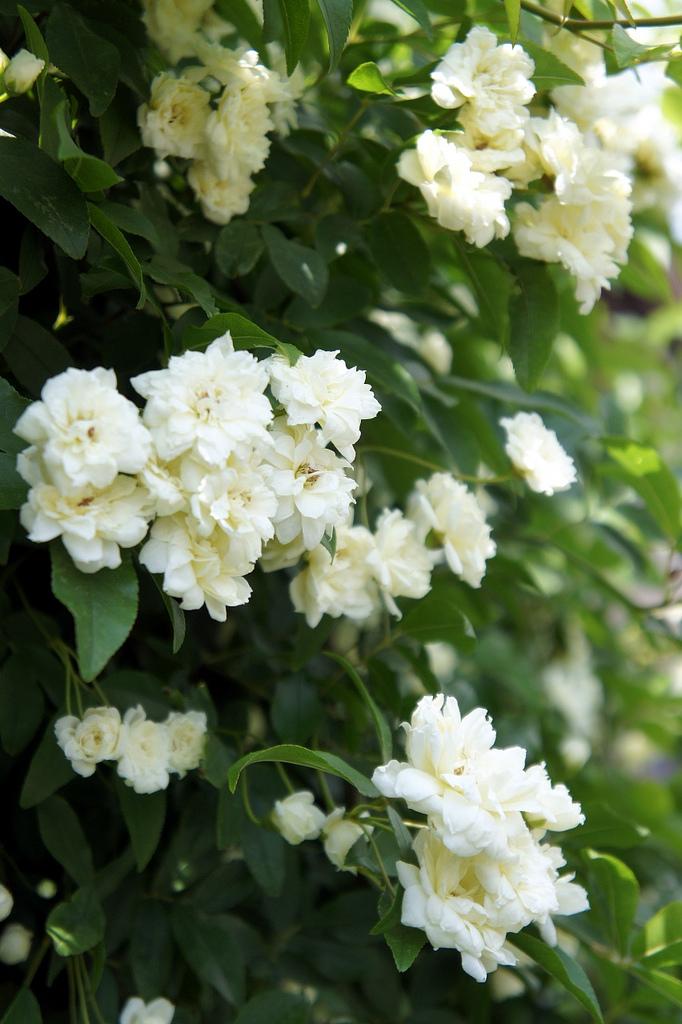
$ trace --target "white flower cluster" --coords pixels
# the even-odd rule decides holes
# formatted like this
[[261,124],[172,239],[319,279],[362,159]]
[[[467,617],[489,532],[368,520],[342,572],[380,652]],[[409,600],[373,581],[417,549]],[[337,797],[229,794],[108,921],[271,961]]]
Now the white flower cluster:
[[427,480],[418,481],[407,505],[407,515],[398,509],[384,509],[373,533],[364,526],[343,525],[336,528],[336,550],[333,558],[327,549],[320,546],[311,551],[306,566],[291,582],[290,593],[295,609],[305,614],[309,627],[314,628],[325,614],[335,617],[345,616],[359,622],[371,620],[384,604],[390,613],[401,617],[395,598],[423,598],[431,589],[431,574],[435,565],[442,563],[472,587],[479,587],[485,572],[486,560],[494,555],[496,548],[483,512],[475,496],[448,473],[436,473]]
[[115,372],[100,368],[90,371],[71,368],[46,382],[39,401],[32,403],[17,421],[14,431],[31,445],[17,456],[17,470],[30,487],[28,498],[21,510],[21,521],[32,541],[43,542],[60,537],[79,570],[90,574],[104,567],[115,568],[121,563],[120,548],[130,548],[139,543],[147,532],[147,494],[132,474],[140,472],[151,456],[151,438],[140,419],[136,406],[117,392]]
[[521,412],[510,418],[504,418],[500,421],[507,434],[506,452],[515,468],[533,491],[547,495],[568,489],[576,481],[576,469],[573,460],[562,447],[555,432],[546,427],[538,414]]
[[494,747],[495,733],[485,710],[478,708],[463,717],[454,697],[422,697],[405,729],[407,762],[391,761],[375,770],[372,781],[383,796],[403,799],[410,808],[427,816],[428,828],[420,832],[413,845],[418,864],[398,863],[399,878],[405,890],[402,908],[402,923],[424,930],[434,948],[455,948],[461,953],[463,969],[480,982],[499,965],[513,965],[517,959],[505,939],[534,921],[548,943],[557,941],[551,915],[574,914],[588,908],[585,890],[559,871],[565,863],[560,850],[541,841],[546,831],[566,831],[582,823],[583,817],[564,785],[552,786],[543,764],[525,767],[526,751],[518,747],[501,749]]
[[[120,565],[120,549],[138,545],[155,519],[139,559],[152,573],[163,573],[164,592],[181,600],[184,610],[206,607],[213,619],[225,621],[227,607],[247,603],[251,590],[246,578],[262,554],[266,570],[294,564],[303,552],[316,548],[326,533],[348,521],[355,485],[350,472],[362,420],[376,416],[381,409],[361,371],[347,366],[336,352],[319,351],[290,365],[281,355],[259,361],[247,351],[235,351],[229,333],[211,343],[205,352],[189,351],[170,360],[167,368],[136,376],[132,386],[147,400],[141,419],[137,407],[117,392],[113,370],[68,370],[47,382],[40,398],[23,413],[14,430],[32,445],[18,456],[18,470],[31,487],[20,518],[34,542],[60,538],[79,569],[87,573]],[[276,416],[266,389],[270,388],[279,412]]]
[[371,835],[374,827],[361,823],[346,815],[344,807],[336,807],[327,815],[315,805],[313,793],[305,790],[292,793],[287,797],[276,802],[272,814],[272,822],[286,841],[292,845],[298,845],[304,841],[322,838],[325,852],[330,861],[339,870],[356,873],[356,868],[345,864],[348,853],[362,835]]
[[203,755],[207,723],[204,712],[190,711],[185,713],[171,712],[162,724],[148,719],[142,706],[127,709],[122,720],[118,709],[111,707],[88,708],[81,719],[71,715],[61,717],[54,723],[57,742],[76,773],[84,777],[93,775],[96,765],[105,761],[115,761],[118,775],[138,794],[149,794],[167,788],[170,774],[177,774],[181,779],[188,771],[198,768]]
[[432,98],[441,107],[457,110],[458,121],[463,130],[438,134],[428,130],[418,138],[416,149],[403,152],[398,165],[399,175],[420,189],[430,213],[443,227],[463,232],[471,244],[482,248],[496,238],[505,238],[511,229],[504,203],[512,194],[512,183],[504,173],[524,159],[523,143],[525,127],[529,119],[527,107],[536,92],[531,80],[534,62],[519,45],[498,44],[497,38],[489,29],[479,26],[472,29],[464,42],[453,44],[432,74]]
[[170,1001],[162,997],[153,1000],[146,1004],[140,997],[131,997],[125,1004],[119,1018],[119,1024],[171,1024],[175,1013],[175,1007]]
[[230,50],[210,36],[220,36],[220,19],[215,18],[212,34],[198,29],[212,13],[205,0],[146,0],[146,23],[151,36],[174,64],[183,56],[195,62],[174,71],[163,71],[153,80],[149,102],[138,109],[138,122],[144,144],[154,149],[161,160],[171,155],[192,161],[186,176],[207,220],[226,225],[233,216],[246,213],[254,186],[253,176],[262,169],[269,153],[271,132],[286,135],[296,123],[295,104],[303,92],[303,76],[299,69],[287,78],[279,51],[273,48],[269,58],[273,68],[266,67],[253,49]]
[[[540,197],[537,207],[526,201],[515,208],[513,235],[521,256],[562,264],[576,280],[576,294],[582,313],[587,313],[627,259],[627,250],[632,234],[630,184],[623,161],[614,151],[606,151],[592,135],[593,107],[583,112],[574,97],[582,87],[562,87],[553,93],[560,110],[570,109],[577,124],[553,110],[545,117],[531,117],[527,107],[536,92],[531,81],[535,63],[519,45],[498,44],[496,35],[484,27],[473,27],[464,42],[453,44],[432,74],[432,98],[441,108],[456,109],[461,130],[438,133],[426,131],[419,137],[415,148],[400,155],[398,174],[421,190],[430,214],[446,229],[462,231],[471,244],[482,247],[509,234],[511,224],[504,205],[514,189],[524,189],[537,178],[552,183],[553,194]],[[662,160],[650,155],[650,159],[660,166]]]

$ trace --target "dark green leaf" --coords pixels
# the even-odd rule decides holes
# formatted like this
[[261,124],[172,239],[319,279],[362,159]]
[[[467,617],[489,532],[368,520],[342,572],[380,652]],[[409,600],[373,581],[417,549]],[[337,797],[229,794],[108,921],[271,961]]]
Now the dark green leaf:
[[[50,332],[34,321],[20,315],[17,320],[13,336],[5,351],[4,355],[10,368],[23,387],[33,395],[38,395],[47,379],[60,373],[72,364],[69,355],[62,344]],[[20,442],[17,447],[23,447],[25,442]]]
[[280,894],[285,879],[285,842],[281,835],[262,826],[258,826],[246,818],[241,829],[241,841],[245,862],[254,879],[267,895],[274,898]]
[[172,630],[172,639],[171,650],[174,655],[180,650],[184,642],[186,631],[186,622],[184,612],[177,600],[171,597],[165,593],[161,584],[156,576],[152,574],[152,578],[160,594],[162,601],[170,619]]
[[307,1024],[310,1019],[311,1009],[310,1004],[304,997],[289,993],[274,990],[260,993],[252,998],[238,1013],[235,1024]]
[[343,778],[357,789],[364,796],[376,796],[376,790],[370,780],[340,758],[335,755],[309,749],[298,745],[284,744],[247,754],[232,765],[228,777],[228,782],[231,792],[235,791],[241,772],[249,765],[268,762],[281,762],[315,769]]
[[668,1002],[682,1009],[682,982],[679,978],[660,970],[650,970],[639,966],[635,971],[636,976],[648,987],[663,997]]
[[18,277],[5,267],[0,267],[0,351],[2,351],[10,338],[15,327],[18,311],[18,305],[21,283]]
[[54,732],[54,719],[48,726],[31,762],[21,793],[19,802],[21,807],[25,809],[35,806],[73,779],[74,773],[70,763],[57,744]]
[[667,966],[682,964],[682,901],[675,901],[663,907],[649,919],[633,942],[632,955],[645,961],[647,966]]
[[374,700],[366,686],[353,665],[344,657],[336,652],[324,651],[325,655],[340,664],[351,681],[352,681],[361,697],[367,706],[373,721],[378,740],[382,763],[387,761],[392,757],[392,739],[390,729],[382,712]]
[[56,906],[48,916],[46,930],[53,943],[56,952],[63,957],[74,956],[90,950],[102,940],[104,934],[105,920],[101,906],[92,887],[88,886],[77,890],[71,899]]
[[622,955],[627,955],[630,941],[630,935],[638,903],[639,887],[636,877],[628,866],[614,856],[587,849],[585,853],[589,866],[592,883],[589,888],[590,904],[593,912],[597,914],[608,936]]
[[260,348],[276,351],[287,357],[290,363],[294,364],[301,353],[294,345],[281,342],[247,318],[237,313],[222,313],[211,317],[200,327],[189,327],[183,335],[183,343],[187,349],[204,349],[214,340],[229,331],[236,350],[245,349]]
[[16,455],[0,453],[0,510],[19,509],[25,500],[28,488],[26,483],[19,475],[16,469]]
[[150,861],[158,845],[164,825],[166,810],[166,793],[162,791],[141,795],[136,793],[117,778],[116,787],[121,810],[131,841],[136,860],[138,871],[142,871]]
[[336,67],[347,40],[350,29],[353,11],[353,5],[352,0],[317,0],[326,28],[329,46],[330,70]]
[[559,303],[553,280],[546,267],[542,264],[524,260],[514,267],[517,289],[510,298],[509,312],[510,324],[509,349],[517,381],[526,391],[533,391],[537,387],[550,355],[554,340],[559,330]]
[[206,739],[204,754],[202,761],[202,772],[206,779],[217,789],[221,789],[226,785],[230,766],[234,758],[233,753],[229,750],[221,739],[213,733],[209,733]]
[[420,233],[410,218],[400,212],[389,212],[380,215],[371,223],[369,235],[370,248],[376,265],[395,287],[402,291],[419,292],[428,284],[430,270],[430,258],[429,251]]
[[301,678],[279,680],[275,689],[271,712],[272,723],[278,736],[283,742],[301,744],[309,740],[317,730],[320,720],[320,704],[315,687]]
[[286,60],[287,74],[291,75],[299,61],[308,37],[310,21],[310,0],[278,0],[283,26],[283,38]]
[[426,937],[424,931],[404,926],[400,922],[389,927],[383,934],[385,940],[391,951],[397,970],[402,973],[408,970],[413,964],[426,941]]
[[[433,31],[426,3],[421,0],[391,0],[395,5],[410,15],[420,26],[429,38],[433,36]],[[455,14],[454,10],[449,10],[448,14]]]
[[52,588],[55,595],[71,612],[75,621],[77,655],[82,676],[87,682],[94,679],[126,639],[136,619],[138,603],[138,585],[137,576],[129,554],[125,553],[121,566],[114,570],[103,569],[93,575],[79,572],[60,543],[56,542],[51,545],[52,563]]
[[5,136],[0,138],[0,194],[74,260],[84,256],[88,240],[89,224],[85,199],[71,177],[42,150],[26,139]]
[[220,270],[229,277],[246,275],[254,267],[264,248],[264,244],[257,226],[247,220],[237,219],[221,229],[215,244],[215,259]]
[[124,235],[120,230],[103,212],[99,207],[93,204],[88,204],[88,210],[91,223],[97,231],[121,258],[132,280],[139,292],[139,298],[137,308],[141,308],[146,300],[146,290],[141,266]]
[[595,993],[591,983],[581,966],[570,957],[560,948],[551,948],[541,941],[523,932],[512,936],[510,942],[528,956],[572,994],[598,1024],[603,1024],[603,1016]]
[[28,988],[21,988],[13,1001],[8,1007],[2,1018],[0,1024],[42,1024],[42,1017],[39,1005],[35,997]]
[[186,961],[197,976],[210,985],[231,1005],[239,1004],[243,1000],[244,972],[241,951],[228,923],[221,917],[195,914],[187,907],[176,905],[172,913],[172,924],[176,941]]
[[94,874],[92,856],[89,845],[77,816],[63,797],[53,795],[38,806],[38,821],[41,838],[49,853],[59,862],[78,885],[83,886],[91,882]]
[[450,583],[438,580],[424,599],[412,605],[398,625],[394,635],[413,637],[424,643],[439,641],[446,641],[461,650],[470,651],[475,645],[475,636],[471,624],[460,609],[456,591]]
[[324,297],[328,283],[328,268],[321,256],[314,250],[286,238],[280,230],[270,225],[265,225],[261,230],[274,268],[278,275],[286,285],[313,306],[318,306]]
[[24,6],[17,4],[16,9],[21,20],[24,31],[28,49],[37,57],[48,63],[50,59],[48,49],[42,34],[34,19]]
[[14,654],[7,659],[0,670],[0,740],[5,751],[11,756],[15,756],[23,750],[31,740],[42,722],[45,706],[42,690],[31,672],[27,671],[25,660],[20,654]]
[[130,954],[129,959],[135,983],[135,990],[146,1000],[151,1000],[157,997],[159,993],[167,990],[173,967],[173,941],[168,913],[165,906],[160,902],[149,900],[141,904],[135,918],[130,943]]
[[120,69],[120,56],[115,46],[92,30],[87,22],[71,7],[65,4],[58,4],[52,9],[47,26],[47,43],[52,61],[72,80],[89,101],[90,113],[94,116],[102,115],[113,99],[117,86]]

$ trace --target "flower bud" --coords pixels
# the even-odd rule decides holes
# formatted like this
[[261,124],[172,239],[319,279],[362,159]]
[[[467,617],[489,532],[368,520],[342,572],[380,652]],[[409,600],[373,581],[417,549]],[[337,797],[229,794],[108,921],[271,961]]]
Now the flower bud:
[[11,912],[13,907],[13,898],[10,892],[4,885],[0,885],[0,921],[5,920]]
[[0,962],[10,966],[24,962],[28,958],[33,937],[33,933],[19,923],[7,925],[0,936]]
[[325,814],[314,805],[314,798],[312,793],[308,791],[300,791],[294,793],[282,800],[275,803],[272,818],[274,824],[285,840],[292,845],[297,845],[304,841],[318,838],[325,821]]
[[26,49],[21,49],[8,63],[4,72],[4,80],[7,91],[13,94],[21,94],[27,92],[33,85],[45,66],[45,61],[37,57]]

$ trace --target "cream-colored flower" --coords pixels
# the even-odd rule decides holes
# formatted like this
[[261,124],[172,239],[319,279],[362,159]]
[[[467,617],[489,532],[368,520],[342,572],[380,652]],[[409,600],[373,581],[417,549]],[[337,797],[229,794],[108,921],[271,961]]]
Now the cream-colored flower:
[[210,112],[206,125],[207,163],[216,175],[222,179],[250,176],[262,169],[269,154],[270,142],[268,135],[274,127],[268,102],[271,92],[270,78],[272,73],[261,74],[247,64],[240,74],[234,76],[225,87],[216,108]]
[[120,548],[131,548],[140,542],[147,532],[148,498],[146,491],[131,477],[120,475],[107,487],[100,490],[90,487],[84,487],[67,495],[47,480],[37,448],[32,447],[19,454],[17,468],[24,479],[31,484],[27,499],[20,512],[20,520],[32,541],[40,543],[49,541],[59,537],[79,570],[86,573],[94,573],[103,568],[117,568],[121,563]]
[[119,711],[112,707],[87,708],[81,720],[71,715],[60,717],[55,724],[55,733],[58,744],[71,764],[74,771],[84,777],[89,777],[94,773],[96,765],[102,761],[118,759],[121,747],[121,721]]
[[522,476],[533,491],[548,495],[569,489],[576,479],[576,469],[572,458],[565,452],[558,439],[556,433],[545,426],[540,416],[536,413],[520,412],[510,418],[503,418],[500,422],[507,435],[505,450],[515,468]]
[[253,564],[244,558],[243,551],[221,530],[216,530],[207,538],[198,533],[191,517],[178,514],[170,517],[161,517],[155,521],[148,540],[140,552],[140,561],[151,573],[163,573],[163,591],[181,600],[181,607],[186,610],[196,610],[205,605],[210,616],[217,621],[226,621],[226,608],[248,603],[252,589],[244,578],[253,568]]
[[89,371],[71,368],[47,381],[41,392],[41,400],[31,404],[17,421],[14,430],[22,439],[39,448],[52,482],[64,492],[74,492],[88,486],[103,488],[113,483],[119,473],[134,474],[142,469],[151,452],[151,439],[141,421],[136,406],[117,392],[115,371],[99,368]]
[[374,546],[368,555],[367,560],[390,612],[400,618],[400,612],[395,602],[396,597],[422,598],[429,592],[431,584],[432,560],[422,541],[418,538],[416,526],[411,520],[405,518],[402,511],[385,509],[378,519],[374,535]]
[[138,111],[138,121],[144,145],[154,149],[161,159],[170,155],[193,159],[201,154],[204,146],[207,121],[210,111],[210,94],[199,85],[182,75],[178,77],[169,72],[161,72],[154,78],[148,103],[141,106]]
[[357,868],[350,866],[345,866],[345,861],[351,849],[362,836],[373,833],[373,826],[363,826],[346,816],[344,807],[336,807],[326,818],[322,827],[323,844],[326,855],[338,870],[344,870],[353,874],[357,874]]
[[190,168],[187,177],[188,182],[201,206],[204,216],[212,222],[223,225],[229,223],[232,218],[244,214],[248,210],[251,194],[255,186],[250,176],[237,170],[223,178],[219,177],[206,161],[195,161]]
[[362,420],[376,417],[382,409],[366,380],[365,371],[347,366],[336,351],[316,350],[312,356],[300,356],[293,366],[284,356],[276,355],[268,360],[271,389],[276,399],[285,407],[289,425],[319,425],[322,444],[333,444],[345,458],[352,460],[354,456],[353,445],[360,439],[360,425]]
[[14,902],[12,894],[4,885],[0,884],[0,921],[5,920],[10,914],[12,910]]
[[165,724],[169,739],[169,754],[168,761],[169,771],[177,774],[182,778],[188,771],[198,768],[203,756],[207,726],[207,720],[204,712],[191,711],[183,713],[172,712],[168,715]]
[[121,745],[117,768],[118,775],[138,794],[149,794],[167,788],[169,780],[170,738],[169,732],[165,725],[148,719],[142,705],[128,709],[125,713],[121,730]]
[[119,1024],[171,1024],[175,1011],[174,1005],[168,1000],[162,997],[146,1003],[139,997],[129,998],[124,1006],[119,1019]]
[[429,213],[442,226],[450,230],[462,231],[469,242],[478,247],[486,246],[495,238],[505,238],[509,232],[510,226],[504,204],[511,194],[513,186],[506,178],[475,170],[468,152],[445,137],[428,130],[418,136],[416,148],[404,151],[398,162],[398,175],[419,189],[427,205]]
[[485,520],[485,516],[475,496],[462,484],[446,473],[436,473],[427,480],[418,481],[408,501],[408,516],[415,522],[419,538],[430,544],[429,536],[438,547],[434,551],[435,560],[444,559],[452,571],[473,587],[479,587],[486,570],[486,560],[495,554],[496,546],[491,537],[491,531]]
[[198,38],[197,32],[203,20],[213,5],[213,0],[143,0],[143,16],[150,38],[172,64],[176,64],[180,59],[194,54],[197,48]]
[[0,935],[0,962],[11,967],[24,962],[28,959],[34,934],[20,923],[13,923],[6,926]]
[[327,819],[325,814],[314,804],[314,795],[309,791],[305,790],[293,793],[281,800],[276,801],[272,814],[273,823],[285,840],[292,845],[297,845],[306,840],[312,840],[318,838]]
[[318,625],[325,613],[335,618],[345,615],[354,620],[367,621],[379,607],[379,593],[369,561],[370,554],[374,549],[374,541],[370,532],[361,526],[346,527],[341,525],[337,530],[336,552],[333,560],[327,550],[320,545],[310,552],[307,566],[291,581],[290,594],[295,610],[306,615],[307,624],[312,628]]
[[7,91],[15,95],[27,92],[32,86],[45,67],[45,61],[37,57],[29,51],[22,48],[17,52],[4,69],[4,84]]

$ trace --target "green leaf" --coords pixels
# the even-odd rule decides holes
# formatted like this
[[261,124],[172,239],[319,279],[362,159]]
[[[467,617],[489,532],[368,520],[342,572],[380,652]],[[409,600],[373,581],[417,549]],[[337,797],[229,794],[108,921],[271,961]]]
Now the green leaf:
[[102,237],[114,250],[122,260],[132,280],[139,292],[139,299],[136,307],[141,309],[146,300],[146,290],[141,266],[130,245],[121,231],[98,206],[88,203],[88,211],[91,224]]
[[15,756],[25,748],[34,736],[42,721],[45,708],[45,703],[42,690],[33,673],[27,670],[25,659],[21,654],[13,654],[5,661],[0,672],[0,740],[5,751],[11,756]]
[[56,109],[53,116],[55,121],[58,138],[57,156],[67,171],[83,192],[97,192],[105,190],[123,180],[104,160],[86,153],[75,143],[68,129],[66,100],[63,100]]
[[4,378],[0,378],[0,449],[7,452],[15,453],[21,450],[26,443],[13,432],[15,424],[29,403]]
[[247,0],[217,0],[214,6],[215,11],[229,23],[235,26],[239,36],[248,41],[251,46],[258,50],[261,48],[263,42],[261,26]]
[[229,277],[243,276],[253,269],[264,248],[264,244],[257,226],[249,221],[242,219],[237,219],[222,228],[217,238],[214,250],[215,260],[220,270]]
[[413,604],[398,625],[394,635],[412,637],[423,643],[438,641],[446,641],[461,650],[468,651],[472,650],[475,644],[475,634],[469,621],[460,609],[458,595],[455,587],[447,581],[437,581],[424,599]]
[[430,269],[430,256],[428,248],[419,231],[410,218],[400,212],[389,212],[380,215],[371,222],[369,233],[369,243],[372,256],[378,268],[398,290],[415,293],[422,291],[429,281]]
[[86,251],[89,229],[85,199],[71,177],[42,150],[26,139],[5,136],[0,138],[0,194],[73,259],[80,259]]
[[289,679],[283,679],[277,682],[271,709],[271,719],[276,733],[283,742],[288,743],[303,744],[313,736],[320,723],[320,704],[316,688],[300,677]]
[[127,638],[137,617],[138,599],[138,585],[137,576],[129,553],[124,552],[121,566],[114,570],[103,569],[93,575],[79,572],[60,543],[53,543],[51,547],[52,561],[52,589],[54,594],[71,612],[75,620],[76,642],[79,667],[84,680],[89,682],[94,679]]
[[334,69],[337,65],[349,34],[353,12],[353,5],[352,0],[317,0],[325,25],[329,44],[330,70]]
[[484,251],[471,251],[455,235],[453,238],[461,265],[471,284],[478,308],[478,324],[483,334],[503,345],[507,342],[509,326],[508,304],[513,284],[513,278],[509,271],[490,255]]
[[42,1024],[42,1017],[39,1005],[35,997],[28,988],[21,988],[16,996],[3,1015],[0,1024]]
[[622,955],[627,955],[630,941],[630,935],[639,899],[639,887],[636,877],[628,866],[614,856],[587,849],[585,856],[588,861],[592,883],[589,888],[590,904],[593,911],[599,917],[608,936]]
[[290,344],[282,342],[239,313],[221,313],[211,317],[201,327],[191,326],[183,333],[183,343],[187,349],[204,349],[214,340],[229,331],[236,350],[245,349],[260,348],[278,352],[288,358],[289,362],[293,365],[301,354],[300,350]]
[[555,55],[524,37],[523,47],[533,60],[535,65],[535,69],[532,78],[539,90],[549,90],[562,85],[585,85],[583,78],[565,64]]
[[232,753],[220,738],[213,733],[209,733],[206,738],[204,753],[202,761],[202,773],[211,785],[220,790],[226,785],[230,766],[234,758]]
[[0,453],[0,510],[19,509],[26,499],[28,486],[18,473],[16,467],[16,455]]
[[228,921],[218,916],[199,915],[183,905],[175,905],[172,912],[172,925],[175,939],[185,959],[198,978],[210,985],[231,1005],[240,1004],[243,998],[244,980],[244,970],[241,951]]
[[58,796],[52,796],[39,805],[38,811],[38,821],[41,838],[46,849],[65,869],[78,885],[83,886],[93,881],[94,871],[91,850],[78,818],[66,800]]
[[283,38],[286,61],[287,74],[291,75],[299,61],[308,37],[310,21],[310,0],[278,0],[283,26]]
[[177,600],[167,595],[164,591],[161,583],[155,575],[151,573],[151,577],[160,595],[165,608],[168,614],[172,629],[172,639],[171,650],[173,655],[177,654],[183,645],[186,633],[186,621],[184,613]]
[[[17,320],[13,336],[4,353],[5,358],[12,372],[25,389],[33,395],[38,395],[47,379],[60,373],[71,365],[69,354],[53,334],[34,321],[20,315]],[[24,446],[24,442],[17,438],[17,451]]]
[[382,762],[388,762],[392,755],[392,738],[390,729],[382,712],[371,695],[365,684],[352,664],[343,656],[335,652],[325,650],[324,654],[339,664],[353,683],[361,697],[367,706],[373,721],[378,740]]
[[572,994],[598,1024],[603,1024],[604,1019],[595,993],[591,983],[581,966],[558,947],[554,948],[523,932],[513,936],[509,941],[535,962]]
[[279,229],[270,225],[265,225],[261,230],[274,269],[285,284],[312,306],[318,306],[324,297],[328,283],[328,268],[321,256],[314,250],[286,238]]
[[32,15],[22,5],[17,4],[16,9],[21,21],[24,31],[27,48],[37,57],[48,63],[50,58],[47,46],[40,30]]
[[421,0],[391,0],[396,6],[410,15],[420,26],[424,31],[429,39],[433,37],[433,29],[426,4]]
[[646,966],[664,966],[682,964],[682,901],[675,901],[663,907],[650,918],[636,937],[632,945],[632,956],[646,961]]
[[47,25],[47,43],[51,59],[75,84],[88,99],[91,114],[96,117],[104,113],[113,99],[117,86],[120,69],[120,56],[115,46],[92,30],[87,22],[70,6],[59,3],[51,11]]
[[116,166],[133,153],[142,148],[142,144],[140,134],[136,124],[136,108],[131,96],[119,89],[117,93],[105,112],[99,119],[98,125],[102,144],[104,159],[109,165]]
[[166,814],[166,793],[162,791],[141,795],[136,793],[117,777],[115,783],[122,814],[129,834],[137,865],[138,871],[142,871],[150,861],[160,841]]
[[70,900],[60,903],[52,910],[47,919],[46,930],[58,954],[63,957],[75,956],[91,949],[101,941],[104,935],[105,917],[94,890],[90,885],[77,890]]
[[676,977],[661,970],[651,970],[636,966],[634,973],[645,985],[663,997],[669,1002],[675,1006],[682,1008],[682,981]]
[[413,964],[426,941],[425,933],[421,930],[405,926],[401,922],[393,925],[384,932],[384,938],[391,951],[397,970],[402,973],[408,970]]
[[397,95],[395,91],[386,81],[381,71],[375,62],[367,61],[357,66],[350,74],[347,79],[347,84],[358,91],[386,95]]
[[211,317],[217,312],[217,308],[212,288],[209,282],[184,265],[162,255],[155,255],[145,266],[145,271],[157,283],[168,285],[177,289],[200,307],[207,316]]
[[70,764],[57,744],[54,732],[54,718],[48,726],[42,739],[34,754],[20,795],[19,804],[24,809],[35,806],[50,796],[57,790],[73,779],[74,773]]
[[669,53],[673,45],[647,46],[638,42],[629,35],[625,28],[619,25],[614,25],[611,32],[611,42],[618,67],[623,68],[632,66],[661,57]]
[[526,391],[533,391],[538,385],[551,353],[552,345],[559,330],[559,301],[552,277],[544,265],[524,260],[514,267],[517,289],[510,298],[509,313],[510,330],[509,349],[517,381]]
[[0,266],[0,351],[2,351],[10,338],[16,324],[21,283],[18,277],[8,269]]
[[340,758],[335,755],[309,749],[298,745],[284,744],[249,753],[233,764],[228,775],[228,786],[234,793],[241,773],[247,767],[255,763],[277,762],[286,763],[311,768],[340,777],[355,787],[364,796],[376,796],[377,792],[370,780]]
[[159,993],[167,990],[173,967],[173,941],[168,912],[161,902],[153,900],[147,900],[140,905],[136,915],[131,935],[129,961],[135,983],[135,990],[146,1000],[151,1000],[157,997]]
[[608,439],[606,445],[608,453],[621,469],[623,480],[641,496],[654,519],[665,534],[673,541],[678,538],[680,530],[680,497],[678,481],[654,449],[625,439]]
[[241,831],[241,843],[245,862],[253,878],[269,897],[276,898],[281,892],[284,882],[286,867],[285,855],[286,851],[285,842],[280,834],[246,819],[243,823]]
[[516,42],[519,30],[521,7],[520,0],[504,0],[510,36],[513,43]]
[[294,994],[274,990],[259,993],[251,999],[240,1011],[235,1020],[235,1024],[307,1024],[310,1019],[311,1009],[310,1003],[303,997]]

